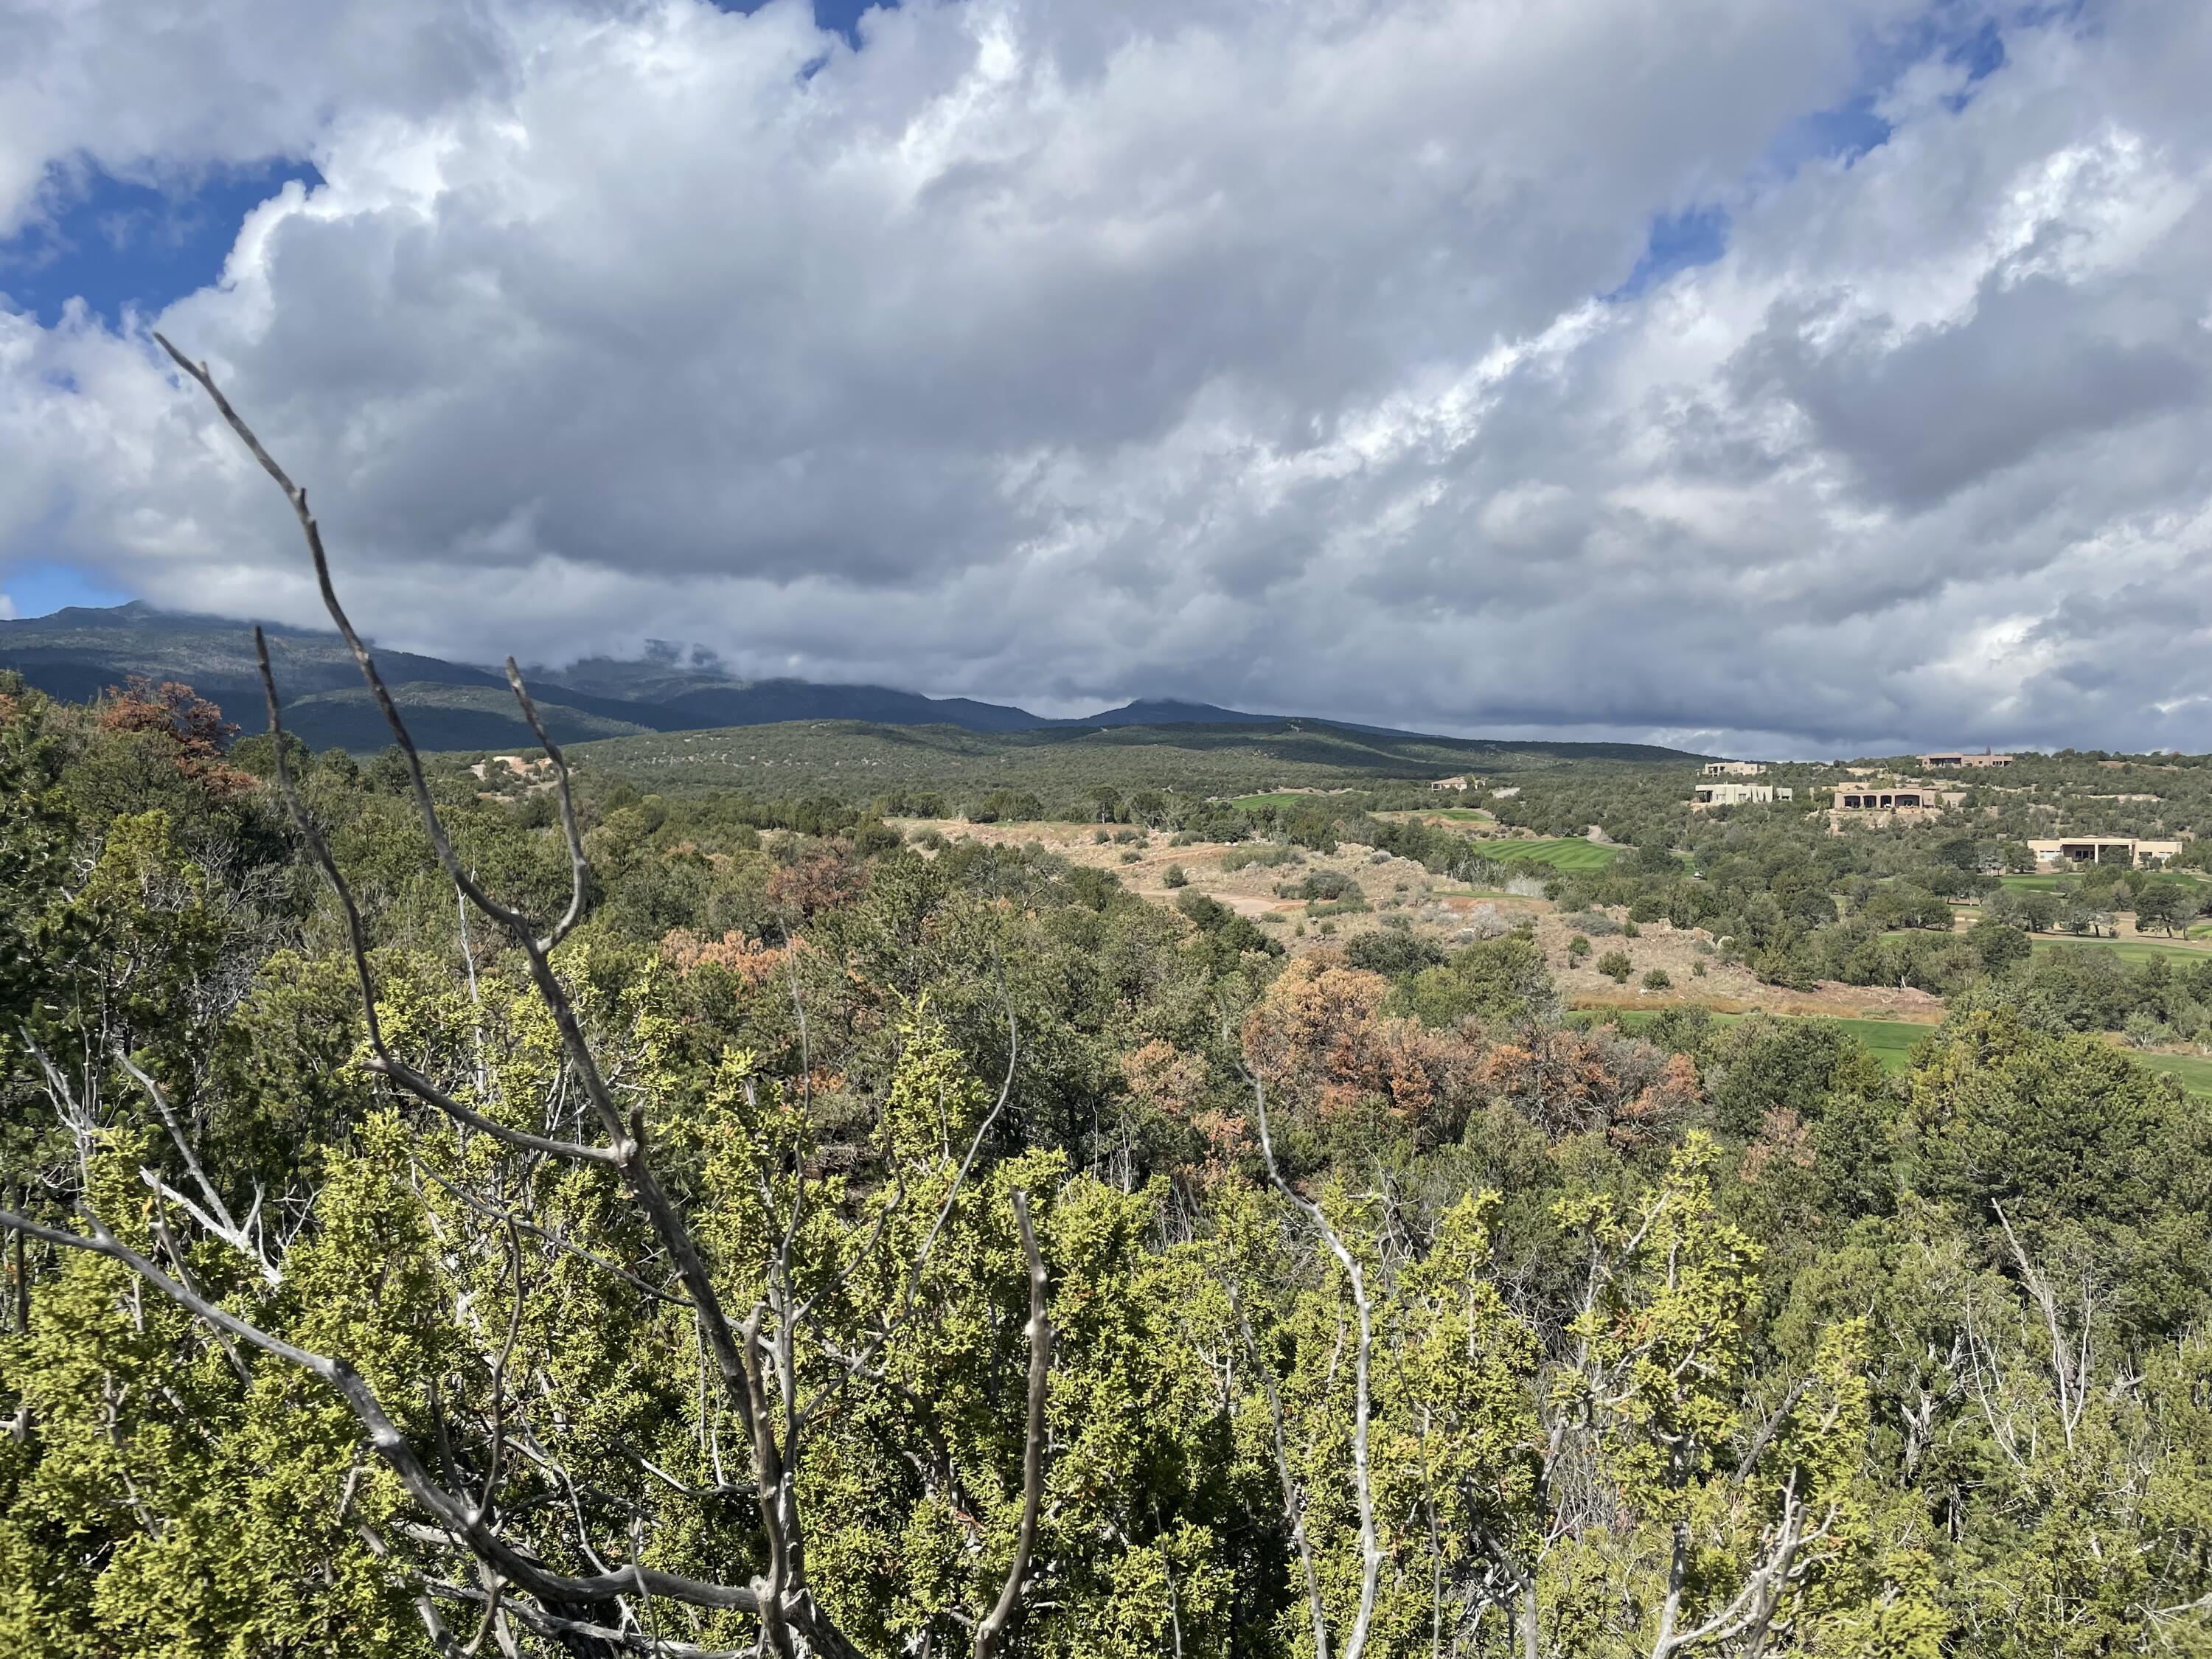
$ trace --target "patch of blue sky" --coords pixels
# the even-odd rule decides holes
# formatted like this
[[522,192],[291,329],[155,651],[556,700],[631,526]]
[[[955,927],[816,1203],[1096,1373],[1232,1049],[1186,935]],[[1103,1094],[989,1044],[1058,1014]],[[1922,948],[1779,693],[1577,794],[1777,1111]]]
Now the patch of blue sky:
[[1714,263],[1725,253],[1731,219],[1726,210],[1716,204],[1692,208],[1680,213],[1656,215],[1648,231],[1645,248],[1625,283],[1602,297],[1609,302],[1632,299],[1681,270]]
[[[1850,165],[1887,142],[1894,129],[1880,111],[1886,94],[1908,70],[1933,59],[1963,70],[1963,85],[1948,100],[1954,112],[1970,101],[1978,85],[2006,64],[2005,27],[2065,27],[2078,23],[2094,0],[2061,0],[2010,7],[2001,20],[1983,0],[1937,0],[1906,29],[1885,40],[1869,43],[1858,82],[1845,100],[1796,119],[1777,135],[1762,162],[1761,172],[1785,178],[1807,164],[1824,161]],[[1625,282],[1601,298],[1611,303],[1632,300],[1678,272],[1715,262],[1725,254],[1731,217],[1724,206],[1707,203],[1652,217],[1643,251]]]
[[4,613],[18,617],[45,616],[70,606],[105,607],[124,603],[131,596],[67,563],[34,560],[0,568],[0,592],[8,602]]
[[[896,0],[813,0],[813,10],[817,27],[839,33],[853,49],[859,50],[861,45],[857,23],[864,13],[878,6],[890,9]],[[759,9],[767,0],[713,0],[720,9],[745,14]]]
[[32,313],[45,326],[54,326],[69,300],[78,299],[112,325],[119,322],[127,307],[149,313],[216,281],[247,213],[296,179],[312,189],[322,181],[312,165],[288,160],[213,173],[180,185],[121,179],[94,167],[55,175],[49,186],[50,212],[0,245],[0,292],[15,309]]
[[2045,27],[2069,22],[2080,15],[2087,0],[2062,0],[2062,3],[2022,5],[2005,9],[2003,19],[1983,0],[1937,0],[1907,28],[1886,40],[1869,42],[1858,83],[1846,99],[1794,122],[1776,137],[1767,157],[1767,167],[1785,177],[1810,161],[1830,161],[1848,165],[1887,143],[1894,129],[1879,110],[1886,95],[1908,70],[1932,60],[1963,70],[1963,87],[1948,100],[1954,112],[1970,102],[1976,87],[2006,64],[2005,27]]
[[1866,90],[1832,107],[1812,112],[1789,125],[1773,142],[1765,158],[1767,168],[1784,178],[1812,161],[1833,161],[1847,166],[1887,143],[1893,131],[1892,124],[1878,112],[1879,94]]

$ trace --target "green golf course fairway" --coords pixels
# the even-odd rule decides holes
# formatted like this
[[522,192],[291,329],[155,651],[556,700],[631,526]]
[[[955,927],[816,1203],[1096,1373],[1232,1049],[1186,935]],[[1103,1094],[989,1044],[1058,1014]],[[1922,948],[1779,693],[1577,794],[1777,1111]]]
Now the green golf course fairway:
[[[1936,1027],[1914,1022],[1840,1018],[1834,1022],[1858,1039],[1877,1060],[1886,1073],[1894,1075],[1907,1069],[1913,1048]],[[2148,1070],[2173,1076],[2191,1093],[2212,1097],[2212,1058],[2148,1052],[2135,1055]],[[1571,1017],[1577,1024],[1617,1024],[1623,1030],[1634,1033],[1656,1018],[1658,1009],[1577,1009]],[[1717,1012],[1711,1016],[1717,1022],[1733,1022],[1750,1016]],[[1811,1018],[1805,1016],[1776,1016],[1783,1018]]]

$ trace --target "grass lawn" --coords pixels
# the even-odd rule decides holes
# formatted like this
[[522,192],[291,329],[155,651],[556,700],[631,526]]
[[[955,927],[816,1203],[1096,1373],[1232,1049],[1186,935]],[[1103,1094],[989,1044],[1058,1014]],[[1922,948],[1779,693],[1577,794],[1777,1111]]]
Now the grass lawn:
[[[1906,1070],[1911,1049],[1935,1028],[1929,1024],[1911,1022],[1839,1018],[1833,1022],[1852,1035],[1869,1050],[1887,1075]],[[1617,1023],[1624,1030],[1633,1033],[1648,1024],[1660,1011],[1652,1009],[1577,1011],[1577,1023],[1590,1024]],[[1752,1016],[1717,1012],[1712,1017],[1717,1023],[1731,1023]],[[2145,1056],[2161,1060],[2177,1058],[2172,1056]]]
[[1871,1051],[1886,1073],[1894,1074],[1907,1069],[1911,1050],[1935,1028],[1917,1023],[1843,1018],[1837,1022]]
[[[2053,872],[2028,874],[2006,874],[1997,878],[2005,887],[2015,890],[2066,891],[2077,884],[2079,878],[2069,872]],[[2189,871],[2166,869],[2154,872],[2164,878],[2178,880],[2188,884],[2201,886],[2212,881],[2212,877]]]
[[2108,950],[2126,962],[2139,964],[2160,956],[2179,963],[2195,963],[2212,959],[2212,951],[2202,943],[2185,943],[2180,940],[2131,936],[2075,939],[2059,936],[2035,935],[2031,939],[2032,950],[2039,955],[2069,945]]
[[2173,1075],[2188,1091],[2200,1096],[2212,1097],[2212,1059],[2201,1056],[2147,1053],[2136,1057],[2151,1071]]
[[1227,804],[1238,808],[1281,807],[1313,799],[1311,792],[1282,791],[1244,795],[1231,799]]
[[1626,849],[1577,839],[1504,839],[1480,842],[1476,849],[1480,856],[1503,863],[1546,863],[1560,871],[1592,871],[1605,868]]
[[[1843,1018],[1834,1022],[1857,1038],[1871,1053],[1887,1074],[1894,1075],[1907,1070],[1912,1048],[1935,1029],[1932,1025],[1911,1022]],[[2212,1058],[2196,1055],[2139,1052],[2133,1056],[2149,1071],[2174,1076],[2189,1092],[2212,1099]],[[1613,1023],[1632,1034],[1647,1026],[1660,1011],[1654,1009],[1607,1009],[1577,1010],[1572,1022],[1583,1027]],[[1717,1012],[1712,1017],[1716,1022],[1730,1023],[1750,1016]]]

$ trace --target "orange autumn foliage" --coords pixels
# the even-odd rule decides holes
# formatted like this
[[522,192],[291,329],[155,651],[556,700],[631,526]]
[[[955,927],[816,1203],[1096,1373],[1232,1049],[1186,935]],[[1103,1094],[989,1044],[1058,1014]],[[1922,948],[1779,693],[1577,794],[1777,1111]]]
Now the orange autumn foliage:
[[1504,1100],[1552,1138],[1601,1130],[1615,1146],[1626,1150],[1668,1132],[1697,1103],[1700,1086],[1693,1061],[1683,1054],[1662,1055],[1650,1046],[1599,1033],[1583,1033],[1564,1028],[1531,1026],[1517,1042],[1495,1044],[1480,1062],[1479,1082],[1495,1098]]
[[178,770],[220,793],[236,794],[256,786],[252,776],[223,763],[223,746],[240,727],[224,719],[218,705],[198,696],[189,684],[173,682],[154,683],[133,674],[122,688],[110,687],[99,708],[98,724],[108,731],[158,732],[173,746]]
[[1206,1074],[1202,1061],[1164,1041],[1152,1041],[1121,1056],[1120,1067],[1131,1095],[1178,1121],[1189,1122],[1200,1104],[1205,1091]]
[[1474,1076],[1475,1055],[1464,1040],[1381,1012],[1389,988],[1382,975],[1351,967],[1332,953],[1316,953],[1294,961],[1283,970],[1248,1018],[1242,1034],[1249,1064],[1272,1092],[1290,1103],[1308,1105],[1324,1120],[1377,1098],[1409,1126],[1431,1127],[1463,1104]]
[[783,950],[751,941],[738,932],[729,932],[718,940],[707,939],[681,927],[666,934],[660,942],[660,953],[682,975],[687,975],[702,966],[715,966],[731,972],[749,988],[757,987],[783,972],[786,957]]
[[836,851],[827,850],[803,856],[788,864],[779,866],[769,875],[765,893],[770,903],[805,918],[852,901],[866,890],[866,866]]
[[1815,1158],[1811,1129],[1793,1108],[1780,1106],[1769,1109],[1764,1116],[1761,1138],[1747,1148],[1739,1176],[1746,1184],[1757,1185],[1785,1167],[1802,1171],[1814,1168]]
[[1131,1097],[1170,1120],[1194,1129],[1206,1143],[1208,1151],[1198,1175],[1206,1184],[1225,1174],[1242,1157],[1256,1149],[1256,1141],[1242,1111],[1226,1110],[1208,1097],[1206,1070],[1202,1061],[1164,1042],[1154,1041],[1121,1056],[1120,1066]]

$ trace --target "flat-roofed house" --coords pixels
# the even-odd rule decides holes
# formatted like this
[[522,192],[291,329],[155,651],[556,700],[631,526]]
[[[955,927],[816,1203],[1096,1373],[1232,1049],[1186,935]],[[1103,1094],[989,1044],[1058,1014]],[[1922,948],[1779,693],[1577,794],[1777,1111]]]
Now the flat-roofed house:
[[1930,786],[1899,784],[1877,787],[1856,787],[1839,788],[1836,793],[1836,808],[1847,811],[1873,811],[1920,810],[1939,811],[1964,799],[1962,793],[1941,791]]
[[1705,811],[1714,807],[1745,805],[1765,805],[1793,799],[1795,792],[1789,787],[1725,782],[1695,786],[1691,804],[1692,811]]
[[2071,864],[2100,863],[2125,863],[2132,866],[2148,866],[2167,864],[2180,854],[2182,844],[2179,841],[2124,837],[2062,836],[2050,839],[2032,839],[2027,843],[2040,865],[2062,866]]
[[1964,791],[1942,789],[1929,784],[1892,781],[1886,783],[1837,786],[1829,815],[1832,833],[1839,834],[1851,823],[1879,827],[1895,822],[1911,822],[1964,804]]
[[1926,754],[1917,757],[1919,766],[1928,769],[1956,769],[1973,768],[1999,768],[2010,766],[2014,759],[2011,754],[1996,754],[1986,748],[1979,753],[1961,750]]
[[1708,762],[1703,764],[1701,770],[1704,776],[1755,776],[1762,775],[1766,769],[1765,763],[1739,760]]

